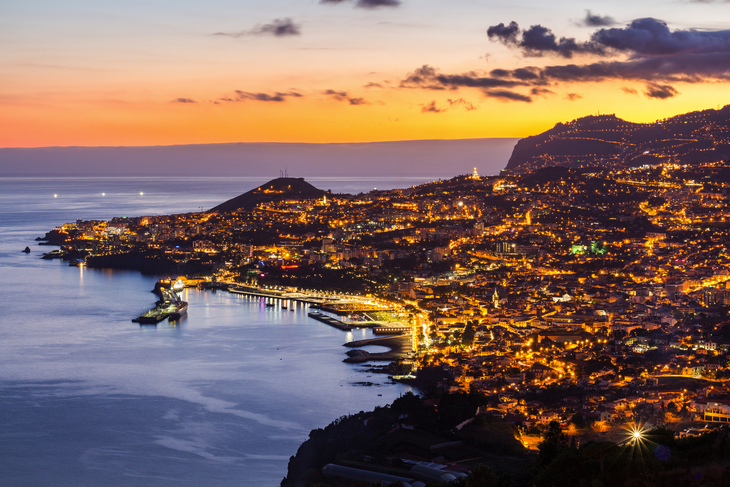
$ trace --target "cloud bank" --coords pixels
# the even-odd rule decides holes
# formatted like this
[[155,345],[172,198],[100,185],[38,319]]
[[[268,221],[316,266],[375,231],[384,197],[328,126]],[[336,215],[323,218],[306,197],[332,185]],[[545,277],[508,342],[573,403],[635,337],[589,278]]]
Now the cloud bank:
[[[646,85],[643,94],[648,98],[664,100],[679,95],[673,83],[725,82],[730,80],[730,30],[671,30],[665,23],[653,18],[636,19],[624,27],[602,28],[595,31],[586,42],[572,38],[558,37],[549,29],[538,24],[523,30],[516,22],[502,23],[489,27],[487,34],[490,40],[518,51],[526,58],[550,56],[566,59],[577,57],[587,61],[541,66],[525,66],[515,69],[496,68],[487,73],[473,72],[458,74],[446,74],[429,65],[425,65],[408,74],[400,83],[400,88],[417,88],[429,90],[455,90],[463,88],[478,88],[485,96],[511,101],[531,102],[533,96],[548,96],[555,93],[550,88],[559,84],[609,81],[614,80],[642,82]],[[594,16],[588,11],[585,22],[602,25],[614,21],[608,17]],[[572,93],[567,99],[575,100],[579,97]],[[636,90],[629,88],[623,91],[634,94]]]
[[304,96],[302,94],[295,92],[277,92],[273,94],[263,93],[255,93],[238,90],[234,90],[235,96],[231,97],[222,97],[217,101],[230,102],[239,102],[249,100],[267,102],[284,102],[287,97],[299,98]]
[[347,92],[329,89],[325,91],[324,90],[323,94],[329,96],[334,99],[338,101],[343,101],[347,102],[351,105],[355,106],[359,105],[363,105],[370,104],[364,98],[358,97],[353,97],[349,96]]

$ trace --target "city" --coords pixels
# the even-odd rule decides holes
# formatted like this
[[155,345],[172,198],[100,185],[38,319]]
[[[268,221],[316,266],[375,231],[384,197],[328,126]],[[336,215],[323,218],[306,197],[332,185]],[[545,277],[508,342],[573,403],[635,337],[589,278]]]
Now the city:
[[[135,268],[144,272],[194,270],[203,278],[190,284],[249,289],[281,300],[295,293],[323,298],[319,306],[351,325],[373,319],[360,311],[366,298],[371,309],[410,329],[414,353],[389,366],[399,379],[446,392],[481,393],[487,401],[480,410],[516,425],[524,447],[534,449],[553,420],[578,444],[600,440],[620,441],[629,426],[640,425],[645,429],[667,425],[684,437],[730,421],[727,357],[730,335],[727,315],[730,304],[727,206],[729,163],[706,163],[692,166],[669,164],[620,169],[546,167],[529,173],[481,177],[475,173],[404,189],[345,196],[316,190],[300,178],[278,178],[238,198],[236,210],[68,223],[46,235],[74,265]],[[429,383],[414,377],[434,377],[442,379]]]

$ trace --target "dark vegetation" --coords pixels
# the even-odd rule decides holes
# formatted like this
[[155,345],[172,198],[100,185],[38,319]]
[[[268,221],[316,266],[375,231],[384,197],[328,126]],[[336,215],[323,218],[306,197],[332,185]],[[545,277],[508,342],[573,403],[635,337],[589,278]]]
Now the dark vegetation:
[[[283,487],[307,486],[330,481],[321,476],[321,468],[330,462],[357,468],[376,470],[394,475],[409,476],[409,466],[403,463],[402,458],[419,458],[425,461],[439,456],[448,462],[459,462],[475,467],[482,463],[489,463],[495,466],[492,475],[495,480],[508,479],[509,475],[519,475],[520,471],[531,464],[533,457],[516,438],[519,434],[516,428],[503,420],[481,415],[457,431],[456,426],[474,417],[478,407],[486,403],[486,397],[471,393],[444,394],[440,398],[427,400],[407,392],[389,406],[340,418],[323,429],[314,430],[290,460],[287,476],[282,482]],[[439,447],[447,442],[451,446]]]
[[[725,426],[697,437],[678,438],[673,431],[660,427],[643,433],[639,439],[633,439],[628,431],[626,442],[591,441],[579,446],[564,433],[559,423],[552,421],[543,432],[537,455],[526,450],[516,438],[519,434],[515,426],[498,418],[481,413],[458,431],[453,427],[472,417],[485,398],[476,394],[446,394],[435,400],[407,393],[389,406],[340,418],[325,428],[311,431],[309,438],[290,460],[287,476],[282,482],[282,487],[366,485],[321,476],[321,468],[331,463],[413,478],[402,458],[430,460],[436,457],[443,463],[457,462],[470,468],[469,476],[446,484],[451,487],[533,486],[538,487],[620,487],[627,486],[670,487],[681,485],[715,487],[730,486],[730,430]],[[442,448],[432,448],[446,442],[458,442]]]

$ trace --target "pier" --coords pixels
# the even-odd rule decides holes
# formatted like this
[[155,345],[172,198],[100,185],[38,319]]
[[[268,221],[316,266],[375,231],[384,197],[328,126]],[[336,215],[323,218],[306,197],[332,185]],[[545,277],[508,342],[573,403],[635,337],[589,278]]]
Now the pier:
[[308,312],[308,316],[314,319],[339,329],[345,331],[352,331],[353,327],[343,322],[322,313],[315,311]]
[[283,300],[295,301],[307,304],[320,306],[330,301],[326,299],[314,297],[303,293],[285,292],[282,291],[268,290],[245,286],[228,287],[229,293],[260,297]]
[[389,326],[381,326],[374,327],[373,333],[377,335],[393,335],[405,333],[411,333],[411,327],[403,325]]

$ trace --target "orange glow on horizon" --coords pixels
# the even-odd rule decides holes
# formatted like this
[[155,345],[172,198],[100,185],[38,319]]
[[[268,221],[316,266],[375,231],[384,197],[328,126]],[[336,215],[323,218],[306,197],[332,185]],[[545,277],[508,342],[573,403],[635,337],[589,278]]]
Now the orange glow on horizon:
[[[564,92],[544,98],[534,96],[532,103],[508,102],[486,97],[479,91],[466,89],[445,93],[422,90],[394,89],[371,90],[363,94],[368,104],[355,105],[323,95],[320,91],[310,90],[300,98],[287,98],[282,102],[253,101],[179,103],[153,100],[151,95],[143,96],[137,101],[100,95],[97,99],[47,95],[31,103],[18,99],[1,101],[0,130],[2,134],[1,147],[93,146],[135,146],[251,142],[285,142],[336,143],[402,140],[486,138],[497,137],[524,137],[542,132],[558,123],[597,113],[614,113],[619,117],[632,122],[647,122],[695,110],[715,108],[724,91],[723,84],[680,85],[681,96],[668,100],[653,100],[642,95],[641,85],[637,86],[638,95],[627,94],[620,89],[627,83],[605,83],[563,87]],[[450,106],[448,101],[461,98],[469,101],[477,109],[467,110],[462,106]],[[432,101],[438,112],[423,111]],[[578,93],[573,102],[567,99],[567,93]]]

